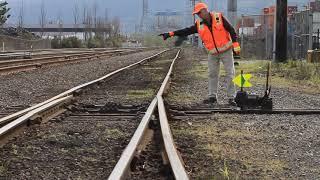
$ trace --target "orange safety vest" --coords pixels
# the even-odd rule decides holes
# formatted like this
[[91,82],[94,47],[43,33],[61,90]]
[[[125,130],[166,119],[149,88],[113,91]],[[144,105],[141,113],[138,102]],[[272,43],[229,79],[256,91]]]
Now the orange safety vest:
[[212,32],[210,32],[210,30],[208,26],[203,23],[201,25],[201,21],[199,19],[196,21],[198,33],[203,42],[204,45],[210,54],[218,54],[226,51],[233,47],[233,44],[230,35],[230,33],[224,28],[222,18],[222,14],[220,13],[216,13],[212,12],[214,13],[210,13],[212,17]]

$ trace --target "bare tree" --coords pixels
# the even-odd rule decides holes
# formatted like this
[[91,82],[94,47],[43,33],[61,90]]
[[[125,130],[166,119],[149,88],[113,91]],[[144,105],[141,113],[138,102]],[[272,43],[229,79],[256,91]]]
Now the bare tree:
[[82,24],[85,24],[86,22],[87,13],[86,15],[87,12],[87,9],[86,5],[83,6],[82,15]]
[[98,9],[98,5],[96,1],[97,0],[95,0],[92,8],[92,15],[94,27],[95,31],[94,29],[94,33],[96,33],[97,25],[98,18],[97,15],[98,11],[97,13]]
[[108,10],[109,9],[105,8],[105,12],[104,23],[104,39],[105,39],[109,36],[108,33],[108,29],[111,29],[109,27],[109,23]]
[[92,13],[90,9],[87,9],[86,18],[86,26],[89,36],[90,40],[92,37],[92,28],[93,20]]
[[104,18],[102,17],[98,17],[97,20],[97,26],[95,32],[96,34],[95,35],[99,41],[100,42],[100,46],[103,47],[105,47],[106,43],[105,45],[105,36],[104,38],[105,27]]
[[39,25],[40,23],[41,31],[40,36],[43,37],[44,33],[44,29],[46,25],[47,21],[46,17],[47,15],[47,13],[45,7],[44,0],[42,0],[40,10]]
[[61,11],[59,11],[57,17],[57,23],[59,27],[58,30],[59,28],[59,39],[63,38],[62,37],[63,22]]
[[112,35],[114,36],[118,36],[120,33],[120,18],[118,17],[114,17],[112,21]]
[[82,19],[82,23],[85,27],[84,34],[84,39],[87,40],[88,38],[87,22],[87,9],[86,5],[83,6]]
[[18,28],[23,28],[24,24],[24,4],[23,0],[21,0],[21,5],[19,14],[18,19]]
[[74,20],[73,18],[74,22],[75,34],[76,37],[77,32],[77,28],[79,28],[79,8],[77,0],[75,0],[75,2],[73,12],[73,16]]

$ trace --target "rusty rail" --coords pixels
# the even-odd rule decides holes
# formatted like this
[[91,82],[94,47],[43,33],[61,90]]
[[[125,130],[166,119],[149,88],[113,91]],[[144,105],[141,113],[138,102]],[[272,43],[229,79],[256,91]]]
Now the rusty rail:
[[63,97],[50,102],[51,103],[45,104],[45,105],[33,110],[22,116],[14,121],[11,122],[7,124],[1,128],[0,129],[0,137],[1,137],[7,133],[11,130],[17,127],[23,123],[28,120],[32,117],[35,116],[39,113],[43,112],[59,104],[71,99],[72,97],[72,95],[64,97]]
[[99,58],[100,56],[104,56],[115,53],[129,53],[134,51],[132,50],[114,50],[112,51],[105,51],[96,53],[84,53],[72,55],[64,56],[57,56],[40,58],[25,60],[18,60],[4,61],[0,61],[0,73],[4,73],[13,72],[19,70],[24,70],[35,69],[44,66],[56,64],[60,64],[79,61],[88,60],[96,58]]
[[[137,62],[112,72],[100,78],[75,87],[68,90],[64,92],[41,103],[35,105],[31,107],[7,116],[0,119],[0,125],[3,125],[14,121],[17,119],[22,120],[18,118],[33,110],[41,108],[47,104],[52,102],[58,99],[65,98],[63,97],[69,96],[78,91],[84,88],[101,81],[114,75],[120,72],[140,64],[146,61],[154,58],[167,51],[169,50],[165,50],[149,57],[143,59]],[[0,132],[3,132],[0,136],[11,130],[13,128],[8,128],[5,126],[1,128],[0,127]],[[29,119],[25,119],[20,123],[27,121]]]
[[123,152],[118,162],[109,177],[108,180],[128,179],[130,168],[131,162],[136,154],[140,151],[139,146],[141,146],[141,142],[146,138],[148,130],[148,125],[152,114],[158,105],[158,110],[160,121],[162,136],[165,148],[165,152],[168,158],[174,175],[176,179],[189,179],[188,175],[184,167],[183,162],[178,153],[175,147],[168,121],[162,96],[165,95],[170,84],[170,78],[172,74],[173,67],[180,54],[180,49],[171,65],[169,70],[156,96],[150,105],[136,131],[125,150]]

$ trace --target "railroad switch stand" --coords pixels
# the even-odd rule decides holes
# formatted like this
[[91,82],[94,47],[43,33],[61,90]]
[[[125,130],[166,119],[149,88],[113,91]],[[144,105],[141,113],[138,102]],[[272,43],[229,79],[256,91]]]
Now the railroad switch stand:
[[[270,67],[270,63],[269,62],[268,67],[267,76],[265,93],[264,96],[260,97],[259,95],[254,94],[250,94],[243,90],[243,88],[241,85],[241,90],[237,92],[236,96],[235,101],[237,104],[237,106],[241,108],[241,110],[255,109],[269,110],[272,110],[273,108],[273,103],[272,98],[269,97],[271,90],[271,86],[269,86]],[[241,76],[243,75],[243,71],[241,71]]]

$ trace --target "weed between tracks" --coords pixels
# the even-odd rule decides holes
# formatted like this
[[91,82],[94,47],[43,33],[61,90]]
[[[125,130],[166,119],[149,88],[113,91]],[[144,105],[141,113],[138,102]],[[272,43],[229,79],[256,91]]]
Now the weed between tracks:
[[[280,174],[287,168],[287,164],[276,156],[272,156],[276,151],[273,147],[268,145],[264,140],[267,135],[254,129],[250,129],[249,125],[239,126],[235,124],[241,123],[239,119],[231,116],[227,119],[226,117],[214,117],[214,120],[210,120],[192,121],[192,125],[173,128],[173,133],[177,139],[183,138],[183,140],[178,140],[178,142],[192,142],[191,139],[195,141],[194,147],[191,148],[193,152],[193,157],[185,157],[186,162],[204,162],[200,159],[196,160],[191,158],[202,157],[207,164],[199,164],[200,167],[204,167],[206,168],[193,169],[197,173],[197,178],[202,179],[206,178],[213,179],[239,179],[239,177],[259,177],[270,178],[270,174]],[[281,138],[279,134],[274,137]],[[235,127],[231,129],[227,127]],[[188,146],[194,146],[189,144]]]
[[154,92],[154,90],[152,89],[146,89],[144,90],[129,90],[127,93],[127,98],[130,99],[144,99],[151,98],[153,96]]
[[4,164],[0,165],[0,174],[5,174],[6,173],[8,169],[6,165],[3,163]]
[[202,80],[206,80],[208,77],[208,68],[207,64],[203,64],[195,63],[194,62],[193,67],[188,73],[192,76],[193,76],[197,79]]

